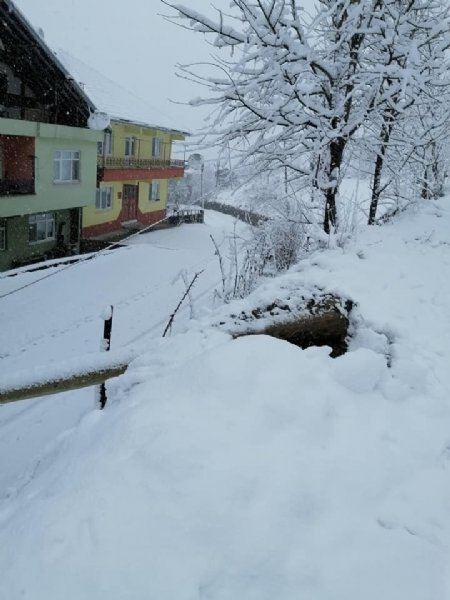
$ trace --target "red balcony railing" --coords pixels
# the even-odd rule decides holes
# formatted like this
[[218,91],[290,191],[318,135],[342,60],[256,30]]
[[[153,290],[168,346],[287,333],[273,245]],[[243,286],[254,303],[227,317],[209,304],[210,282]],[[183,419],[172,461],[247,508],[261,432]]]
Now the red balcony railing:
[[125,157],[99,156],[97,158],[97,165],[102,168],[121,169],[142,169],[181,168],[185,168],[185,160],[166,160],[154,158],[146,159],[147,158]]

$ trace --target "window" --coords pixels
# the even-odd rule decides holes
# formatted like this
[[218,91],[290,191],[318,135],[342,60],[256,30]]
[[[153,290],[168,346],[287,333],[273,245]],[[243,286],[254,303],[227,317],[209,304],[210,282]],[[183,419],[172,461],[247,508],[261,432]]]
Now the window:
[[55,217],[54,213],[41,213],[39,214],[30,215],[29,220],[29,242],[33,243],[45,241],[50,239],[54,239],[55,235]]
[[126,138],[125,139],[125,157],[133,157],[135,154],[136,138],[134,137],[128,137]]
[[78,182],[80,179],[80,151],[55,151],[54,156],[54,182]]
[[157,158],[161,156],[161,154],[162,142],[160,138],[153,138],[152,141],[152,156]]
[[112,204],[113,188],[111,187],[103,187],[96,190],[96,203],[95,205],[97,210],[109,210],[112,208]]
[[156,181],[154,181],[150,184],[149,191],[149,200],[152,201],[156,201],[160,200],[160,183]]
[[2,72],[1,74],[0,72],[0,100],[1,104],[5,104],[6,102],[8,91],[8,78],[7,74]]
[[110,132],[105,132],[103,141],[97,143],[97,154],[100,156],[106,155],[109,156],[112,154],[112,133]]
[[1,222],[0,220],[0,251],[5,250],[6,250],[6,223],[5,221]]

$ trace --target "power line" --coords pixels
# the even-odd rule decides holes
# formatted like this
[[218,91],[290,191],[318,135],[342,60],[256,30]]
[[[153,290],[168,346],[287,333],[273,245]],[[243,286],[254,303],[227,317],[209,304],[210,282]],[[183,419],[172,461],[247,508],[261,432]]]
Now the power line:
[[[21,286],[4,294],[0,295],[0,299],[7,297],[47,279],[63,272],[75,266],[79,266],[87,261],[97,258],[108,251],[117,247],[123,242],[131,239],[136,236],[141,234],[166,221],[167,217],[150,225],[143,229],[129,235],[119,241],[112,243],[105,248],[77,261],[67,265],[34,281]],[[5,276],[0,279],[6,278]]]

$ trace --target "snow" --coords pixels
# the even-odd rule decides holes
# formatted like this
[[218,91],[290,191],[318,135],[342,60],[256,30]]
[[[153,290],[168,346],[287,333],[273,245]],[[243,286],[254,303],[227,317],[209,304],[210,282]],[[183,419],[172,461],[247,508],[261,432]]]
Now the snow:
[[[224,251],[228,252],[228,240],[234,229],[234,218],[206,210],[206,224],[189,224],[166,230],[154,231],[131,238],[124,247],[102,253],[94,259],[75,264],[58,273],[59,266],[46,271],[34,271],[0,279],[0,295],[50,275],[48,279],[1,299],[0,318],[2,329],[2,347],[0,351],[0,375],[11,372],[98,352],[99,341],[103,336],[103,325],[100,319],[103,307],[111,304],[114,309],[111,349],[145,343],[146,337],[162,335],[166,323],[185,291],[185,284],[179,274],[184,270],[190,280],[196,271],[204,270],[193,288],[194,303],[199,309],[203,302],[208,303],[220,281],[218,262],[210,236],[214,236]],[[189,306],[185,305],[180,315],[175,320],[175,330],[189,315]],[[247,227],[237,222],[237,235],[243,235]]]
[[99,111],[95,111],[89,116],[88,123],[89,128],[96,130],[101,130],[107,129],[110,125],[110,119],[109,115],[103,112]]
[[[125,375],[108,382],[108,405],[100,412],[84,391],[54,398],[0,407],[0,453],[11,458],[0,468],[0,565],[2,593],[7,600],[106,599],[140,598],[330,600],[446,600],[450,597],[449,546],[450,532],[449,337],[450,197],[424,203],[383,227],[364,228],[345,248],[331,248],[309,256],[281,277],[266,279],[249,298],[212,310],[210,282],[195,292],[201,307],[196,318],[165,339],[149,334]],[[169,315],[174,306],[167,284],[159,303],[150,300],[148,283],[156,263],[165,284],[175,263],[197,269],[209,262],[206,239],[213,226],[226,228],[225,218],[207,212],[207,226],[191,225],[155,234],[126,248],[95,259],[2,300],[2,326],[9,355],[2,362],[8,370],[41,358],[56,359],[55,344],[61,353],[87,349],[85,322],[108,302],[114,305],[113,343],[122,346],[138,335],[138,325],[149,331],[162,311]],[[319,289],[352,298],[357,304],[351,321],[353,335],[347,355],[331,360],[327,347],[302,349],[262,334],[233,339],[227,329],[234,316],[269,298],[285,298]],[[37,355],[19,339],[27,329],[30,338],[39,337]],[[5,287],[36,276],[35,272],[0,281]],[[36,318],[49,303],[49,314]],[[29,437],[28,446],[16,440]],[[60,428],[54,422],[59,410]]]
[[106,321],[111,319],[113,315],[113,307],[110,305],[108,305],[104,307],[101,315],[101,318]]
[[120,120],[157,128],[180,131],[185,131],[186,127],[179,128],[164,112],[152,105],[149,101],[139,97],[135,94],[91,67],[65,50],[59,49],[55,54],[59,60],[95,105],[98,110],[89,117],[89,126],[93,129],[103,129],[109,126],[110,120]]
[[[194,83],[177,77],[175,73],[175,64],[180,61],[180,55],[185,63],[203,62],[210,51],[206,41],[166,21],[160,14],[168,12],[158,0],[133,0],[133,35],[124,35],[124,20],[129,19],[129,15],[124,16],[122,3],[85,0],[70,1],[52,0],[37,4],[35,0],[15,0],[14,4],[21,10],[36,28],[42,27],[45,31],[46,42],[53,49],[63,48],[111,79],[120,83],[121,87],[134,92],[152,106],[151,113],[152,121],[160,125],[166,122],[172,127],[192,131],[202,126],[209,111],[189,109],[184,103],[199,92]],[[195,0],[199,10],[215,13],[208,0]],[[219,0],[224,9],[229,4],[228,0]]]
[[[86,353],[84,355],[65,360],[59,359],[57,363],[53,362],[49,364],[42,364],[9,373],[3,372],[0,387],[0,393],[10,391],[22,387],[32,387],[57,380],[69,379],[78,375],[83,375],[97,371],[103,371],[128,364],[139,353],[133,346],[110,352],[106,355],[102,353]],[[99,342],[99,351],[103,352],[108,349],[107,340],[101,339]]]

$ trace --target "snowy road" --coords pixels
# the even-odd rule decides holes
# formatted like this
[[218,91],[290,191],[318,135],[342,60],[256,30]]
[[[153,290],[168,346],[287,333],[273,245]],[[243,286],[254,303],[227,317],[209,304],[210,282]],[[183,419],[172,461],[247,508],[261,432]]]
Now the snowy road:
[[[233,234],[234,221],[231,217],[208,211],[205,224],[184,225],[174,229],[157,231],[135,237],[127,246],[101,255],[92,260],[77,264],[45,280],[0,300],[0,324],[2,335],[0,354],[0,374],[23,369],[98,351],[102,329],[101,314],[104,305],[114,305],[114,317],[112,347],[118,348],[150,336],[161,336],[170,315],[185,291],[185,285],[179,274],[184,271],[190,281],[197,271],[204,270],[195,285],[192,294],[195,299],[194,310],[199,310],[212,300],[213,290],[220,284],[220,273],[210,234],[221,244],[225,255],[228,251],[228,237]],[[0,294],[6,293],[47,275],[48,271],[38,271],[0,280]],[[177,327],[189,316],[190,308],[187,303],[176,321]],[[241,232],[245,227],[239,223],[238,227]]]
[[[205,224],[192,224],[136,236],[127,246],[75,265],[41,281],[50,271],[39,271],[0,279],[0,296],[31,282],[37,283],[0,300],[0,377],[35,367],[49,367],[57,361],[85,355],[99,350],[103,327],[101,313],[105,305],[112,304],[114,308],[112,348],[120,348],[130,344],[145,345],[146,339],[161,336],[169,317],[185,291],[185,285],[179,274],[184,270],[190,280],[196,271],[204,270],[193,289],[194,309],[200,313],[212,305],[214,289],[220,284],[220,272],[210,235],[214,236],[227,256],[230,236],[234,233],[235,221],[232,217],[206,210]],[[64,431],[73,427],[86,412],[92,409],[95,393],[93,387],[83,390],[0,406],[0,456],[15,458],[3,460],[0,471],[0,498],[8,494],[13,480],[17,486],[17,475],[29,471],[35,458]],[[175,320],[174,330],[183,326],[191,314],[188,302]],[[241,223],[236,223],[236,231],[242,235],[247,228]]]

